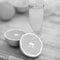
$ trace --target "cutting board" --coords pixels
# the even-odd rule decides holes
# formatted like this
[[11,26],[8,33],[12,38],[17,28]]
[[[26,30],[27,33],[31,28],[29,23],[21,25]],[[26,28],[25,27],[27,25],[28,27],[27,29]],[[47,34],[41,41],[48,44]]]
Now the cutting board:
[[[28,33],[29,32],[33,32],[33,31],[29,23],[29,18],[28,13],[26,14],[20,14],[13,19],[13,20],[6,22],[4,22],[0,21],[0,39],[1,37],[0,44],[0,50],[4,51],[3,52],[3,53],[7,53],[7,55],[11,55],[17,57],[27,60],[60,60],[60,23],[57,21],[60,21],[60,17],[58,15],[57,17],[55,16],[49,18],[47,17],[44,19],[42,28],[41,35],[39,36],[41,39],[43,43],[43,47],[42,54],[37,58],[31,59],[33,58],[29,58],[22,54],[19,48],[15,48],[8,46],[6,42],[4,40],[4,35],[3,37],[4,32],[10,29],[19,29],[24,31]],[[56,21],[58,22],[55,22]]]

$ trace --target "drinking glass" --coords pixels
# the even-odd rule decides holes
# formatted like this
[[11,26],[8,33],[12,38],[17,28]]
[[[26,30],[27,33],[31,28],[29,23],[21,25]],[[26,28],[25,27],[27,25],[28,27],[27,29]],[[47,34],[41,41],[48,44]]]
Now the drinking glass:
[[39,34],[40,34],[43,21],[44,11],[43,6],[44,8],[43,2],[45,1],[41,0],[31,0],[29,1],[30,3],[29,2],[30,6],[33,6],[29,8],[29,20],[30,18],[29,22],[32,28],[34,33]]

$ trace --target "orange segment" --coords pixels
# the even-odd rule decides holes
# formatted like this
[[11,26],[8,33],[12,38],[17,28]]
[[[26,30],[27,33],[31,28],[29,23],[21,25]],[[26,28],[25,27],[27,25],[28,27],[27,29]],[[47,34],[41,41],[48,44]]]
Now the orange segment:
[[36,57],[40,55],[42,50],[43,45],[42,42],[38,36],[32,33],[26,33],[28,34],[24,34],[21,39],[20,42],[20,47],[23,53],[28,56],[32,57]]

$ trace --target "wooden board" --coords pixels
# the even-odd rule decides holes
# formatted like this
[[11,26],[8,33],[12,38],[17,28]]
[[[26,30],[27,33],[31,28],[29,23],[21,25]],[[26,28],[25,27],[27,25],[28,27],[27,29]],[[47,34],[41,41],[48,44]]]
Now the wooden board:
[[[12,47],[8,45],[5,41],[6,40],[1,40],[0,38],[0,57],[1,55],[1,54],[5,54],[5,57],[8,58],[9,56],[13,56],[17,58],[24,59],[28,60],[32,58],[27,57],[21,52],[19,48]],[[6,55],[7,55],[7,56],[6,57]],[[3,57],[4,57],[4,56],[3,55]]]
[[3,37],[4,32],[10,29],[18,29],[22,30],[26,32],[33,32],[33,30],[32,30],[30,25],[29,24],[29,16],[25,14],[21,14],[21,15],[16,16],[14,19],[8,22],[4,22],[0,21],[0,37],[2,41],[1,40],[0,43],[0,50],[5,51],[7,51],[3,53],[7,53],[7,54],[15,56],[26,60],[60,60],[60,17],[59,16],[55,17],[57,16],[53,17],[55,16],[48,18],[47,16],[45,19],[43,23],[43,25],[40,38],[41,38],[42,41],[44,46],[43,49],[42,53],[38,58],[32,59],[25,56],[21,53],[19,49],[15,48],[9,47],[6,42],[3,41],[4,39],[4,35]]

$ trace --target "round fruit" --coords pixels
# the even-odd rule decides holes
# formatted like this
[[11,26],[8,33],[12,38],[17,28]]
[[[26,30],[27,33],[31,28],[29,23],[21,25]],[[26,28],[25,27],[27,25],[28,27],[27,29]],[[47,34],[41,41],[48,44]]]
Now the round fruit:
[[12,19],[15,14],[15,9],[10,3],[6,2],[0,2],[0,18],[3,20],[8,20]]
[[8,31],[4,33],[5,40],[7,41],[9,45],[14,46],[19,46],[19,41],[22,35],[26,33],[24,31],[16,30],[8,30]]
[[13,5],[16,9],[17,12],[24,12],[28,11],[28,0],[9,0],[9,3]]
[[32,57],[38,57],[41,53],[43,45],[41,39],[36,35],[32,33],[27,33],[25,34],[24,34],[20,40],[20,48],[23,53],[27,56]]

